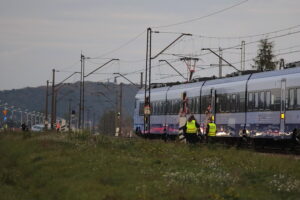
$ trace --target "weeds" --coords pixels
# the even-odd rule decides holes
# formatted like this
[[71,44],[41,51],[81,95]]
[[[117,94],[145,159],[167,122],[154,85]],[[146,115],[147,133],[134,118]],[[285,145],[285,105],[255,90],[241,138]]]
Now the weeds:
[[297,199],[300,195],[300,161],[291,157],[264,155],[249,151],[227,148],[217,145],[202,146],[198,145],[192,146],[176,143],[166,143],[161,141],[151,140],[118,138],[102,135],[95,136],[85,132],[68,134],[56,133],[43,133],[37,134],[31,133],[26,137],[21,133],[9,133],[0,136],[0,190],[2,199],[122,199],[216,199],[220,200],[257,199]]

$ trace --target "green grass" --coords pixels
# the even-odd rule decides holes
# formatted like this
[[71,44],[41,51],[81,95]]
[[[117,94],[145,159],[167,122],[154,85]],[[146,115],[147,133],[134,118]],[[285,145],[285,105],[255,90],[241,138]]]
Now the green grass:
[[192,146],[174,142],[166,143],[162,141],[138,139],[126,139],[104,136],[74,135],[50,133],[44,134],[1,133],[0,138],[0,199],[10,200],[15,199],[29,200],[44,199],[98,199],[108,200],[163,199],[177,200],[204,199],[244,199],[300,199],[300,161],[298,157],[256,153],[249,150],[237,150],[233,148],[227,148],[217,145],[202,145]]

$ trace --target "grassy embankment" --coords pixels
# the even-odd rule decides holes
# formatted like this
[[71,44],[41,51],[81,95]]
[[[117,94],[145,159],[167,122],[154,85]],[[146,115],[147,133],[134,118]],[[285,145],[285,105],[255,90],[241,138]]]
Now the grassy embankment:
[[59,135],[52,133],[27,136],[20,133],[0,134],[0,199],[10,200],[15,199],[29,200],[36,199],[98,199],[112,200],[159,199],[181,200],[189,199],[300,199],[300,160],[293,156],[287,156],[255,153],[248,150],[237,150],[233,148],[227,148],[216,145],[202,145],[192,146],[172,142],[167,144],[162,141],[135,139],[124,139],[105,136],[65,135]]

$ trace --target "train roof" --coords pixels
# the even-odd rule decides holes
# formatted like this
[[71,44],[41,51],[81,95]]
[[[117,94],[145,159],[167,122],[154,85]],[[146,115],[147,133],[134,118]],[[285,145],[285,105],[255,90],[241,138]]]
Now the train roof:
[[212,80],[207,81],[205,84],[206,86],[209,85],[213,85],[227,83],[231,82],[246,81],[249,77],[251,75],[247,74],[249,75],[244,75],[232,77],[223,78]]
[[291,74],[300,73],[300,67],[296,67],[294,68],[290,68],[282,70],[268,71],[264,72],[256,73],[252,75],[251,79],[256,79],[269,77],[278,76],[286,75]]
[[[246,75],[242,75],[230,77],[220,78],[215,79],[215,77],[206,78],[202,79],[205,80],[205,86],[220,84],[235,82],[242,81],[246,81],[252,73],[251,79],[250,77],[251,80],[256,79],[286,75],[291,74],[300,73],[300,67],[295,67],[293,68],[289,68],[281,70],[270,71],[262,72],[252,71],[254,70],[247,72],[242,72],[247,74]],[[196,87],[198,87],[202,85],[204,81],[198,81],[200,82],[184,83],[178,84],[177,82],[173,84],[170,83],[168,86],[161,87],[155,88],[151,88],[152,92],[158,92],[165,91],[169,89],[171,90],[186,89]],[[144,95],[144,89],[142,89],[137,93],[138,97],[140,95]],[[164,84],[162,85],[166,85],[168,84]]]

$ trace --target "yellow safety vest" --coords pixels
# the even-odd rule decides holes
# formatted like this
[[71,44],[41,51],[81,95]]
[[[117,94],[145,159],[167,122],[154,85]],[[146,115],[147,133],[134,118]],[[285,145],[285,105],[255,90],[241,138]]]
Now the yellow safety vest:
[[208,136],[216,136],[216,130],[217,132],[216,128],[216,124],[214,123],[209,123],[208,126],[209,124],[209,129]]
[[190,121],[191,122],[187,121],[186,128],[186,133],[192,134],[196,134],[197,132],[196,121],[194,120]]

